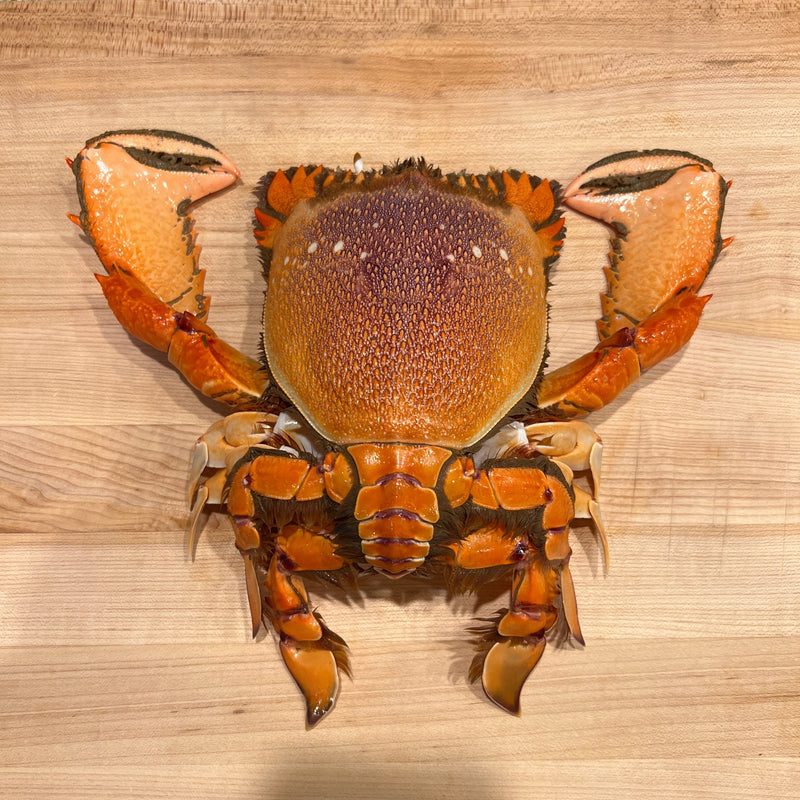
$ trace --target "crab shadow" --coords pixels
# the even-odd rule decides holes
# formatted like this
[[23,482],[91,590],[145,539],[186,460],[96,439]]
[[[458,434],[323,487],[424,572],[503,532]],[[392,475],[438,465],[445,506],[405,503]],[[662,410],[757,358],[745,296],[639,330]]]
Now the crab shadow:
[[[483,692],[480,682],[472,683],[468,678],[470,666],[475,656],[475,629],[496,623],[496,611],[502,606],[507,606],[511,580],[511,569],[501,568],[487,581],[476,581],[463,590],[454,586],[448,579],[446,570],[438,570],[428,575],[410,575],[398,580],[390,580],[374,572],[363,573],[356,579],[354,587],[336,586],[318,576],[308,575],[306,583],[315,600],[324,601],[327,609],[337,602],[365,609],[372,602],[379,601],[407,610],[411,618],[418,620],[431,614],[430,608],[434,605],[436,613],[449,614],[449,618],[441,620],[440,628],[454,627],[453,635],[435,635],[430,639],[431,649],[449,653],[448,679],[451,685],[466,684],[481,703],[491,704]],[[258,634],[266,638],[272,636],[271,632],[265,633]]]
[[[398,580],[388,580],[376,573],[368,572],[361,575],[348,585],[334,585],[320,577],[309,574],[306,582],[315,600],[324,601],[327,608],[337,603],[365,608],[373,601],[379,600],[400,608],[407,608],[413,618],[430,615],[429,608],[434,605],[437,613],[449,613],[449,620],[441,622],[441,628],[454,627],[453,635],[433,636],[431,646],[449,652],[450,662],[448,676],[451,685],[466,684],[477,699],[491,706],[479,682],[470,681],[468,677],[476,652],[476,645],[482,633],[495,627],[500,609],[508,608],[512,577],[512,567],[503,567],[491,571],[480,579],[461,585],[448,579],[447,569],[438,570],[429,575],[411,575]],[[596,575],[602,563],[602,553],[589,523],[578,522],[574,527],[578,530],[578,556],[587,559]],[[570,636],[564,617],[560,614],[559,619],[547,636],[550,647],[571,649],[583,647]]]

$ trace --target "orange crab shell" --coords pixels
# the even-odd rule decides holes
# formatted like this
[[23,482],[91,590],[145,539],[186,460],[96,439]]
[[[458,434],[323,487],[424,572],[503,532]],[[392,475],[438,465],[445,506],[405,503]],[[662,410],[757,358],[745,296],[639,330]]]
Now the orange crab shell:
[[[319,197],[306,190],[292,208],[278,188],[289,183],[281,171],[266,177],[259,218],[263,224],[284,216],[278,205],[290,213],[267,239],[268,284],[264,312],[264,349],[272,377],[311,424],[328,440],[343,444],[367,441],[422,443],[461,449],[483,437],[535,384],[544,360],[547,334],[546,272],[564,236],[549,184],[534,178],[540,197],[527,207],[513,203],[518,183],[507,174],[481,177],[468,185],[462,176],[444,177],[421,162],[412,161],[353,179],[350,174],[315,171],[311,174],[320,187]],[[530,178],[522,175],[530,198]]]

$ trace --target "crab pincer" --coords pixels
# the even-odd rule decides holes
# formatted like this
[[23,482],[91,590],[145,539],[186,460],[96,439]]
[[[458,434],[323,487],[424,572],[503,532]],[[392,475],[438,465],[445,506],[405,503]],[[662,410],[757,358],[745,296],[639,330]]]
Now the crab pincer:
[[543,416],[577,417],[604,406],[645,371],[680,350],[691,338],[710,295],[698,297],[698,292],[721,250],[733,241],[719,236],[728,185],[707,160],[678,151],[654,150],[618,154],[595,163],[565,188],[562,201],[570,208],[606,223],[612,230],[610,263],[605,269],[608,290],[601,297],[602,317],[596,322],[601,341],[593,351],[546,375],[539,389],[537,401]]
[[204,140],[170,132],[138,130],[108,132],[90,140],[70,164],[76,179],[82,213],[69,216],[89,237],[108,274],[96,276],[114,314],[125,329],[135,337],[168,354],[170,360],[194,387],[204,394],[239,408],[254,403],[268,384],[260,365],[217,337],[205,322],[210,300],[203,293],[204,271],[197,266],[200,251],[188,206],[199,199],[233,184],[240,172],[226,156]]

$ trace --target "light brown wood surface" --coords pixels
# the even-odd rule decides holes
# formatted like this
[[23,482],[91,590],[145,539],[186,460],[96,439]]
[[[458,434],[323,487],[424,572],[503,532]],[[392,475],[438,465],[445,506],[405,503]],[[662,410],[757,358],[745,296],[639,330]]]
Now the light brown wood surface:
[[[800,10],[794,2],[377,2],[365,3],[41,2],[0,4],[0,796],[7,798],[510,798],[787,798],[800,796],[800,455],[800,327]],[[612,569],[606,577],[590,530],[579,528],[572,565],[587,648],[550,647],[524,691],[521,719],[498,712],[464,677],[472,654],[464,629],[505,602],[500,588],[476,609],[474,599],[449,599],[437,583],[365,579],[357,597],[318,587],[313,595],[328,623],[350,643],[354,671],[332,715],[311,732],[304,730],[301,700],[269,635],[251,641],[241,565],[225,520],[212,518],[193,564],[186,553],[184,493],[189,448],[220,413],[194,393],[167,364],[117,326],[92,276],[100,264],[65,214],[79,209],[65,161],[93,134],[128,126],[177,129],[213,141],[239,165],[242,181],[197,211],[214,328],[234,345],[257,355],[262,282],[251,230],[252,187],[265,170],[300,163],[347,164],[358,149],[369,166],[420,153],[448,170],[514,166],[565,182],[598,158],[623,149],[666,147],[696,152],[733,180],[722,234],[737,237],[707,280],[712,299],[688,348],[592,419],[606,444],[601,500],[611,539]],[[551,365],[592,348],[608,237],[599,225],[570,214],[568,240],[553,277]]]

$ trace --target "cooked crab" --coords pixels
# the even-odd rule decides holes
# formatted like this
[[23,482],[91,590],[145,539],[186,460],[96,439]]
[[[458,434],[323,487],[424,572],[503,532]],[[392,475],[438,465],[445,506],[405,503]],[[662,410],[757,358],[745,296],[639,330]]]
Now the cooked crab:
[[[552,182],[514,171],[444,175],[417,159],[371,172],[302,167],[271,172],[260,183],[256,236],[265,264],[262,364],[221,341],[205,320],[208,310],[189,204],[234,182],[240,174],[228,158],[203,140],[166,131],[117,131],[90,140],[72,163],[82,210],[73,218],[90,238],[108,274],[97,276],[111,308],[128,332],[159,349],[197,390],[234,410],[199,439],[194,450],[189,493],[192,552],[205,505],[226,509],[243,562],[254,636],[266,619],[278,634],[281,654],[306,700],[308,725],[318,722],[333,707],[347,663],[345,644],[311,607],[301,574],[372,570],[390,578],[439,569],[455,577],[491,567],[506,567],[511,582],[510,603],[481,635],[471,674],[498,706],[518,714],[522,686],[543,653],[547,636],[561,619],[575,640],[583,642],[570,568],[569,524],[575,518],[591,518],[608,553],[597,501],[602,443],[587,424],[576,419],[607,404],[644,371],[680,350],[693,334],[707,299],[697,293],[721,249],[720,226],[727,186],[709,162],[686,153],[662,150],[618,154],[595,163],[562,191]],[[612,244],[596,348],[567,366],[546,374],[548,273],[558,256],[565,232],[559,203],[609,224]],[[585,473],[587,489],[573,483],[574,473]]]

